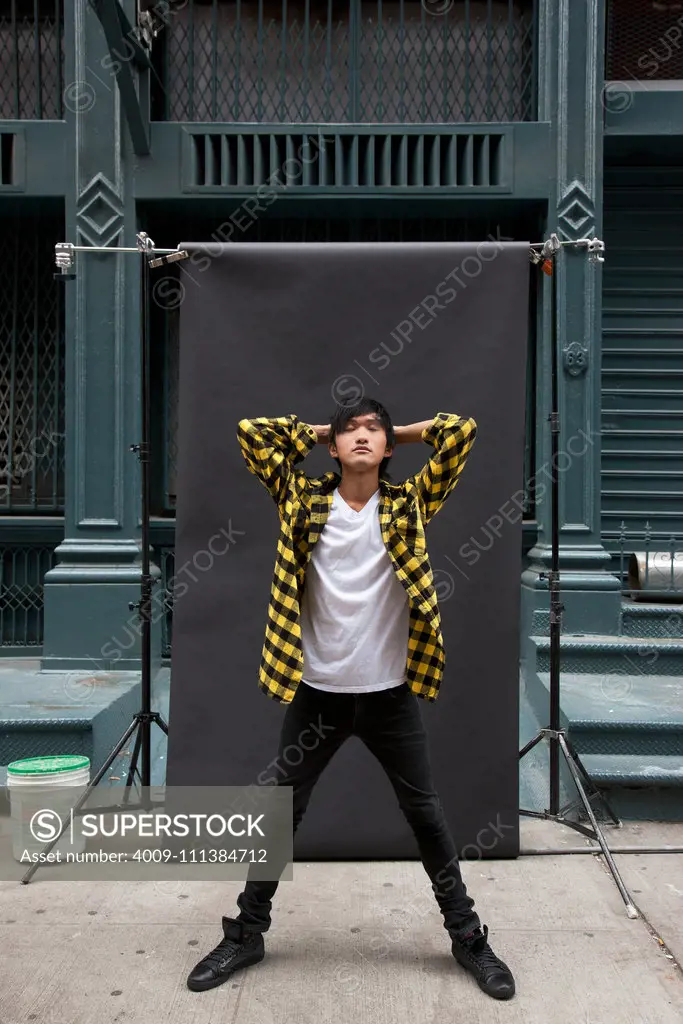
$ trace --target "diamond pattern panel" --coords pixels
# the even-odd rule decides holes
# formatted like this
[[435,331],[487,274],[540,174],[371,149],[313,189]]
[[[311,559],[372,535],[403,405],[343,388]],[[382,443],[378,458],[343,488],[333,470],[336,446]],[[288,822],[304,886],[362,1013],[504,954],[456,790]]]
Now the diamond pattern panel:
[[284,22],[280,16],[267,16],[268,6],[261,20],[249,9],[238,9],[234,3],[222,3],[215,8],[195,5],[178,12],[167,34],[168,81],[166,91],[170,99],[169,120],[277,122],[289,120],[290,111],[298,110],[302,120],[339,120],[347,98],[348,56],[349,42],[348,22],[338,18],[324,24],[317,20],[307,26],[293,14]]
[[61,295],[58,283],[53,280],[54,244],[61,231],[59,224],[44,215],[40,217],[5,218],[2,225],[6,257],[4,273],[0,277],[0,511],[62,511],[64,504],[64,333]]
[[535,115],[533,81],[535,30],[532,3],[527,0],[484,0],[453,4],[441,16],[430,13],[416,0],[355,0],[345,3],[317,0],[245,6],[238,3],[191,4],[178,11],[164,36],[166,49],[163,118],[172,121],[423,123],[532,120]]
[[508,121],[527,120],[531,115],[532,20],[519,6],[502,3],[469,5],[469,18],[464,4],[451,5],[442,16],[431,16],[422,5],[385,3],[380,6],[364,2],[360,52],[359,120],[363,122],[420,122],[427,123]]
[[113,185],[100,171],[90,182],[79,197],[77,219],[79,233],[91,246],[106,246],[114,244],[123,226],[123,206],[120,198]]
[[575,240],[594,234],[594,228],[595,214],[593,201],[579,181],[574,181],[564,194],[558,206],[558,223],[563,240]]

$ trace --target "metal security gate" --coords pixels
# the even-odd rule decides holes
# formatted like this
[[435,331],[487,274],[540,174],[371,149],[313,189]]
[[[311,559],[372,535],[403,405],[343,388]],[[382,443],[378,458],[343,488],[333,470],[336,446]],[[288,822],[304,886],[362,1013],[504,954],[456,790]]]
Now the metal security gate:
[[59,119],[63,117],[64,55],[63,0],[5,0],[0,6],[0,119]]
[[629,566],[622,556],[634,551],[670,552],[683,550],[683,299],[683,192],[679,170],[662,167],[608,169],[605,182],[604,230],[607,252],[603,281],[602,454],[602,536],[606,547],[615,557],[609,569],[624,576]]
[[62,229],[61,219],[35,213],[0,218],[5,264],[0,280],[0,511],[18,514],[61,513],[64,503],[64,333],[62,292],[53,280],[54,246]]
[[65,346],[62,290],[53,279],[54,243],[63,238],[63,216],[43,206],[14,216],[0,217],[4,262],[0,283],[0,654],[39,652],[43,635],[43,578],[54,563],[54,549],[63,537],[65,429],[64,372]]
[[334,0],[285,0],[244,3],[239,0],[189,0],[169,15],[156,47],[157,85],[154,94],[154,119],[172,121],[394,123],[525,121],[536,118],[536,0]]

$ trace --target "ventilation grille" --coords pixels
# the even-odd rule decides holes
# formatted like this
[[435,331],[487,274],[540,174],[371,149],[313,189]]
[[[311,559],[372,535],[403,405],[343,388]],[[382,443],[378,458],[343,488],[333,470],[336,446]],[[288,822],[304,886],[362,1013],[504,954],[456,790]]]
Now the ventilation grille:
[[187,132],[184,184],[188,190],[262,186],[273,189],[319,187],[332,188],[427,187],[495,190],[501,192],[510,191],[512,133],[500,131],[488,133],[378,133],[372,134],[266,133]]

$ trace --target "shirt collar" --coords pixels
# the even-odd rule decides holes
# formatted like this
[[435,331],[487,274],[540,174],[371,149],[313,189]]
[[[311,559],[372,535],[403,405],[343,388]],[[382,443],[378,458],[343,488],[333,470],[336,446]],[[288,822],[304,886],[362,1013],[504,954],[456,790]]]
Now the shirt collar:
[[[320,491],[324,494],[331,494],[341,482],[341,475],[333,471],[328,471],[319,478]],[[393,496],[396,490],[400,485],[391,482],[383,478],[379,478],[379,488],[381,496]]]

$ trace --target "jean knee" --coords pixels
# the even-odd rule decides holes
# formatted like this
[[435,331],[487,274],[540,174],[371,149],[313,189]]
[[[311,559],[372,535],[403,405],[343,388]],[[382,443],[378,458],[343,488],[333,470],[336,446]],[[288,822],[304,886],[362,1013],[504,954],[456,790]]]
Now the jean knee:
[[435,792],[426,796],[422,796],[405,801],[401,808],[407,820],[413,825],[417,827],[437,830],[442,828],[445,819],[439,797]]

